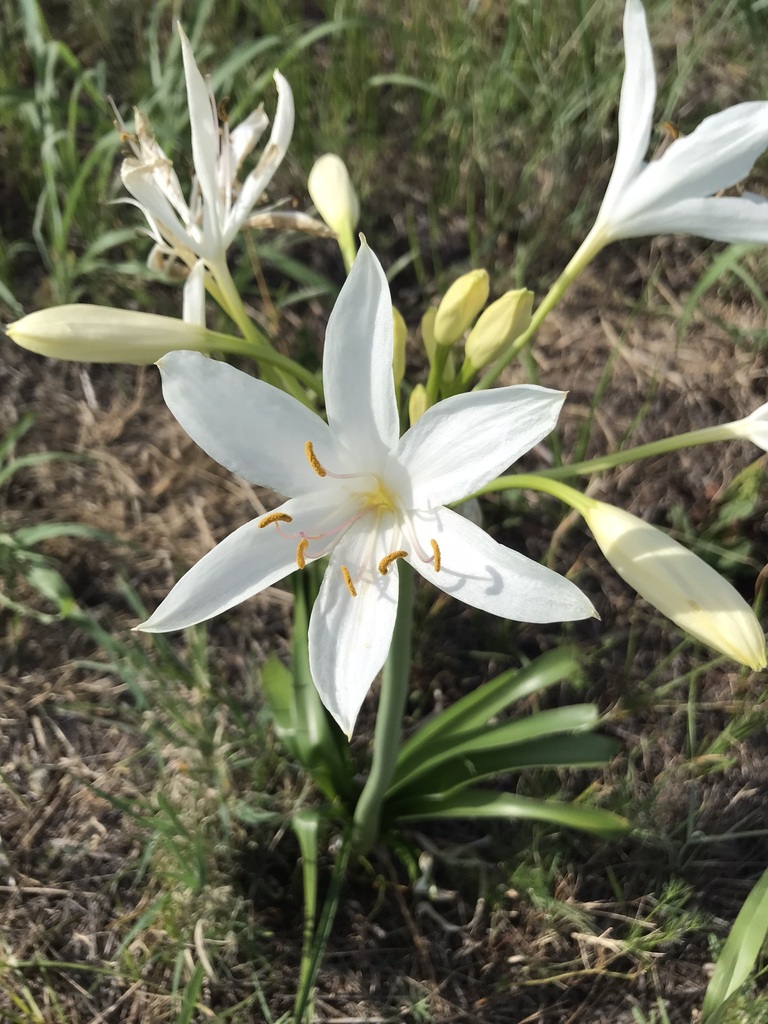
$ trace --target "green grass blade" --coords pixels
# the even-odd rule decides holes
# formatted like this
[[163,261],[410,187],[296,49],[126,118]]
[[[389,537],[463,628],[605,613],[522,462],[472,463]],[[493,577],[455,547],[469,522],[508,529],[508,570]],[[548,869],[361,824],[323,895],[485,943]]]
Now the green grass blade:
[[403,805],[399,813],[398,821],[464,818],[500,818],[537,820],[579,829],[607,837],[620,836],[632,827],[627,820],[611,812],[598,808],[478,789],[461,792],[450,797],[436,798],[428,801],[421,798]]
[[595,705],[575,705],[539,712],[517,721],[508,722],[489,728],[480,728],[474,732],[436,738],[433,743],[422,750],[422,762],[413,766],[406,772],[397,771],[387,795],[392,795],[428,772],[432,772],[448,762],[493,750],[505,750],[516,744],[557,734],[593,728],[597,723],[599,715]]
[[488,751],[483,751],[449,760],[417,777],[411,784],[402,788],[391,810],[392,816],[397,817],[397,808],[400,802],[426,796],[448,795],[468,786],[499,775],[535,768],[561,768],[583,769],[600,767],[612,758],[619,748],[619,744],[610,737],[587,735],[546,737]]
[[702,1024],[715,1024],[722,1019],[729,1000],[748,979],[768,935],[768,870],[766,870],[747,898],[732,927],[731,931],[718,959],[715,971],[706,990],[702,1011]]
[[481,728],[493,717],[515,702],[555,684],[579,669],[574,648],[562,647],[541,656],[523,668],[509,670],[481,686],[426,723],[403,744],[398,759],[396,778],[403,777],[422,761],[438,740]]
[[312,967],[314,958],[313,949],[318,890],[318,840],[320,819],[317,811],[309,810],[297,813],[292,820],[292,828],[298,839],[302,860],[302,866],[304,917],[300,977],[296,1000],[296,1021],[301,1020],[299,1008],[306,1007],[308,1017],[312,1018],[313,988],[314,978]]

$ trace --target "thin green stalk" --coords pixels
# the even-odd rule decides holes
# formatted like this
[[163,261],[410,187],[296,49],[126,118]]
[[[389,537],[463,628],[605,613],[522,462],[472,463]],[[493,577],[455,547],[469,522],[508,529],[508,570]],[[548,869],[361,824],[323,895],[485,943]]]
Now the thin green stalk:
[[511,343],[507,349],[487,372],[480,379],[473,390],[482,390],[491,387],[504,369],[527,344],[531,340],[542,323],[573,283],[607,242],[601,231],[597,231],[593,228],[561,274],[553,284],[542,301],[533,314],[529,327]]
[[735,436],[726,430],[727,425],[716,425],[695,430],[623,450],[568,465],[563,465],[540,470],[538,475],[551,479],[560,479],[603,471],[621,465],[627,464],[692,446],[728,440]]
[[399,749],[402,724],[410,677],[413,586],[413,571],[407,563],[399,562],[399,599],[392,644],[383,672],[381,694],[377,714],[371,771],[357,804],[354,815],[354,853],[364,856],[378,840],[383,800],[394,774]]
[[549,494],[569,505],[581,514],[591,505],[595,502],[579,491],[555,480],[539,474],[516,474],[496,478],[469,497],[478,497],[486,494],[515,489],[530,489]]
[[260,363],[272,366],[281,371],[292,376],[311,391],[322,401],[324,396],[322,384],[318,375],[307,369],[294,360],[277,352],[272,348],[265,345],[232,335],[208,330],[209,334],[220,341],[220,348],[222,352],[233,354],[245,355],[255,359]]
[[436,345],[430,366],[426,387],[429,406],[436,404],[439,399],[443,376],[448,360],[450,354],[451,346]]

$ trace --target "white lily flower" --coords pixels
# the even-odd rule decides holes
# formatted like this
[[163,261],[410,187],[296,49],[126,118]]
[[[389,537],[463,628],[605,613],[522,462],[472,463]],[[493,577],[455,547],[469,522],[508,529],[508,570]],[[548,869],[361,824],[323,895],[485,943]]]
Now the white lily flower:
[[752,194],[739,197],[720,197],[715,194],[736,184],[748,174],[758,156],[768,147],[768,102],[744,102],[706,118],[691,134],[677,138],[656,161],[644,162],[649,145],[656,94],[656,80],[644,9],[640,0],[627,0],[624,16],[624,39],[626,62],[619,107],[619,144],[612,174],[595,224],[580,251],[592,254],[610,242],[620,239],[659,234],[688,234],[726,242],[768,242],[768,201]]
[[364,242],[328,322],[323,369],[328,423],[287,394],[226,364],[186,352],[171,353],[160,361],[165,400],[180,424],[207,453],[235,473],[291,497],[271,513],[238,529],[191,568],[140,629],[152,632],[176,630],[213,617],[321,557],[330,560],[312,612],[309,633],[310,668],[321,698],[346,735],[350,735],[365,693],[387,658],[398,602],[398,562],[402,557],[435,586],[471,605],[505,618],[541,622],[579,619],[595,614],[591,603],[571,582],[518,552],[496,543],[485,532],[443,505],[463,499],[497,474],[553,430],[565,394],[536,386],[517,386],[455,396],[434,406],[400,439],[392,372],[393,326],[390,292],[381,265]]
[[148,122],[139,111],[135,111],[135,138],[121,125],[135,155],[125,159],[121,167],[122,182],[146,217],[156,244],[149,258],[150,265],[179,260],[191,269],[201,260],[210,270],[225,261],[227,249],[247,221],[285,155],[293,131],[294,107],[292,92],[287,81],[278,71],[273,72],[278,94],[277,108],[270,138],[254,169],[239,184],[237,175],[245,159],[253,149],[269,122],[261,105],[232,131],[226,119],[220,123],[214,93],[196,65],[189,41],[179,24],[188,104],[195,175],[189,203],[184,197],[172,163],[152,135]]

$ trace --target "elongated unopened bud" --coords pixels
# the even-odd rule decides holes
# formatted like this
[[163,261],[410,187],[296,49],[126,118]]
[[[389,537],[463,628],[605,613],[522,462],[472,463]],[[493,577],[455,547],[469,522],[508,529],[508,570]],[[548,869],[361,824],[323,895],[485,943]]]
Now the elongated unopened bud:
[[403,318],[398,309],[393,306],[394,343],[393,350],[393,372],[394,384],[397,389],[404,378],[406,355],[407,327]]
[[5,332],[20,347],[44,356],[68,360],[111,363],[152,364],[171,350],[190,350],[209,352],[223,349],[221,336],[179,319],[141,312],[87,304],[70,304],[36,311],[9,325]]
[[409,420],[411,427],[422,417],[429,407],[429,401],[426,389],[423,384],[417,384],[412,391],[409,400]]
[[478,369],[492,362],[498,357],[508,344],[521,335],[530,326],[534,293],[527,289],[517,289],[508,292],[485,309],[468,335],[465,346],[465,357],[474,368]]
[[766,667],[765,637],[755,614],[734,588],[710,566],[661,530],[625,511],[605,503],[589,499],[581,511],[601,550],[618,574],[645,599],[682,629],[704,644],[755,670]]
[[489,276],[486,270],[475,270],[461,276],[449,288],[438,305],[434,328],[434,336],[438,345],[453,345],[470,326],[488,299],[489,291]]

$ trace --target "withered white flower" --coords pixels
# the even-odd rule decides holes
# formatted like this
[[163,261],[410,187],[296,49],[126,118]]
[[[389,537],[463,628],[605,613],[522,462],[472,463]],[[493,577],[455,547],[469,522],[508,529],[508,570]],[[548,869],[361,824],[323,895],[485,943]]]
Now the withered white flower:
[[[279,71],[273,72],[278,94],[277,108],[270,137],[256,165],[240,184],[237,176],[247,156],[251,153],[269,123],[261,105],[232,130],[225,117],[220,123],[218,107],[209,82],[204,79],[195,62],[189,41],[179,24],[190,124],[193,161],[195,173],[189,203],[185,198],[172,163],[154,137],[145,116],[135,111],[135,136],[120,123],[135,155],[124,160],[121,169],[122,182],[146,217],[155,245],[147,262],[156,268],[179,261],[191,270],[200,262],[213,273],[226,259],[227,249],[249,218],[287,151],[294,125],[294,102],[289,84]],[[185,295],[185,317],[197,322],[200,318],[199,304],[203,295],[199,277],[187,282],[195,298]]]
[[398,602],[398,560],[405,559],[427,580],[466,603],[505,618],[539,622],[579,619],[595,614],[590,602],[571,581],[491,539],[484,531],[444,506],[468,496],[548,434],[554,428],[565,394],[536,386],[515,386],[456,396],[431,407],[401,439],[392,373],[393,331],[391,298],[382,267],[364,242],[328,322],[323,364],[327,423],[287,394],[228,365],[191,352],[172,352],[160,361],[165,401],[184,429],[214,459],[245,478],[292,497],[274,511],[239,528],[204,557],[179,582],[141,629],[155,633],[179,629],[215,616],[319,558],[330,558],[311,618],[309,644],[311,674],[323,701],[346,734],[350,735],[363,698],[388,654]]

